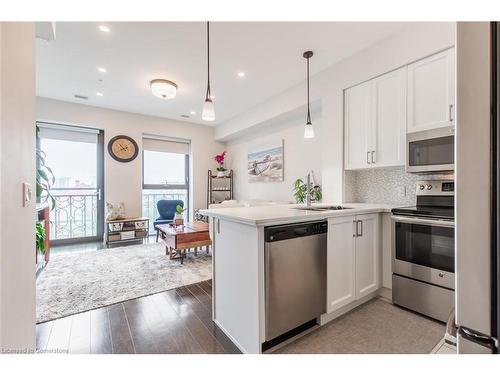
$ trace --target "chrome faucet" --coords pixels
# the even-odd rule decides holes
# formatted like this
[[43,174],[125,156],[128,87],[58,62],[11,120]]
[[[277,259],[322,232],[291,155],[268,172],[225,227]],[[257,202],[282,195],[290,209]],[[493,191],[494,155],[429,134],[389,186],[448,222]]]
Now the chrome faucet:
[[311,193],[310,191],[311,171],[309,171],[306,178],[306,206],[309,207],[311,206]]

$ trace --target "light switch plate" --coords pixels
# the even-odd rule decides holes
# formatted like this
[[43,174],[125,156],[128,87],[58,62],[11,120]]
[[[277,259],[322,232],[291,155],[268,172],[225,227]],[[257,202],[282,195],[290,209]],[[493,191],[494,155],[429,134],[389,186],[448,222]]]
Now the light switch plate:
[[28,183],[23,183],[23,207],[28,207],[30,204],[32,200],[32,188],[30,184]]

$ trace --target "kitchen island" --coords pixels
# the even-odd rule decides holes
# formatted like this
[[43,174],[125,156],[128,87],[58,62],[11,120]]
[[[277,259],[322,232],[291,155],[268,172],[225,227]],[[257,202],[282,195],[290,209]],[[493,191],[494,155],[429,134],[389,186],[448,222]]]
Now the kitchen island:
[[[277,225],[323,221],[328,221],[327,248],[327,265],[326,270],[327,284],[325,313],[318,320],[318,324],[324,324],[360,304],[375,296],[380,284],[380,214],[389,212],[393,206],[372,204],[346,203],[343,210],[326,210],[314,211],[299,209],[297,205],[272,205],[248,207],[233,207],[202,210],[201,213],[210,217],[210,233],[213,243],[213,320],[243,353],[261,353],[266,336],[265,305],[266,301],[265,284],[265,228]],[[361,223],[361,233],[357,226]]]

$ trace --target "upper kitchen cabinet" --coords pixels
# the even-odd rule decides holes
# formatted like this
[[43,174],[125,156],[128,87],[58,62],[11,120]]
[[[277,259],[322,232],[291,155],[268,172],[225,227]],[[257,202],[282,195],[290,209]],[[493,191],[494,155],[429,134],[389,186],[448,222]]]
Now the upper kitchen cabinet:
[[455,103],[454,99],[455,85],[455,50],[452,48],[418,61],[408,66],[408,74],[407,131],[408,133],[454,125],[454,109]]
[[375,167],[402,166],[405,161],[406,106],[406,66],[356,86],[346,89],[344,94],[345,114],[345,169],[348,170]]
[[371,89],[371,84],[367,83],[363,83],[348,89],[344,93],[345,145],[345,169],[360,169],[370,167],[370,156],[372,138],[371,133],[372,128],[371,121],[371,102],[372,98]]
[[373,87],[372,102],[373,114],[372,147],[370,162],[372,167],[378,167],[401,166],[405,164],[405,146],[406,124],[406,67],[385,74],[373,80]]

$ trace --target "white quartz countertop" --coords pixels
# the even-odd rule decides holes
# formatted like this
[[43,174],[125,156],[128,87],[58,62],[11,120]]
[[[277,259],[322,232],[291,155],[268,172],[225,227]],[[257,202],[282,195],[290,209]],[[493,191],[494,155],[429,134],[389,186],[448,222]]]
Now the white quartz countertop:
[[[296,204],[282,205],[278,204],[261,206],[239,207],[216,208],[200,210],[200,213],[208,216],[250,225],[260,226],[282,224],[306,221],[321,220],[332,217],[357,215],[362,214],[382,212],[390,212],[392,208],[399,207],[398,205],[358,203],[343,203],[342,206],[347,209],[339,210],[311,211],[298,209],[296,207],[305,206]],[[333,204],[321,203],[316,206],[333,206],[339,204]]]

